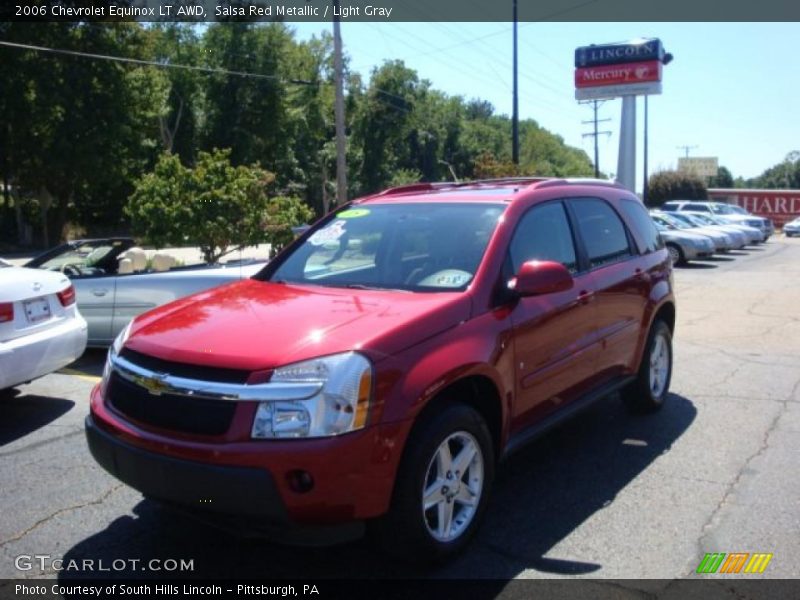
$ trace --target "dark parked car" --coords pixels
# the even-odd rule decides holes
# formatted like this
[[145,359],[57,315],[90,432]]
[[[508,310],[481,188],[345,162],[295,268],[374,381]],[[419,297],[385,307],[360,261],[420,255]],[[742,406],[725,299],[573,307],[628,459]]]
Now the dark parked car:
[[620,186],[598,181],[516,179],[458,184],[421,184],[392,189],[351,203],[313,225],[255,277],[196,294],[138,316],[111,347],[102,381],[93,391],[86,429],[91,453],[110,473],[152,498],[230,523],[232,515],[245,528],[294,541],[307,541],[310,532],[333,542],[360,534],[368,525],[388,552],[418,561],[444,559],[466,546],[485,512],[498,461],[554,424],[617,390],[635,412],[657,411],[667,399],[672,367],[671,342],[675,321],[671,260],[642,202]]

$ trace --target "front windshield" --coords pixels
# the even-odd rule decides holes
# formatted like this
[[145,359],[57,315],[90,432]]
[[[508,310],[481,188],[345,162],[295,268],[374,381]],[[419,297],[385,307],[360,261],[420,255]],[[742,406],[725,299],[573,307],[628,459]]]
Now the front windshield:
[[716,220],[710,216],[696,214],[692,214],[691,217],[696,222],[707,225],[714,225],[718,224]]
[[679,222],[682,228],[689,227],[697,227],[698,225],[686,214],[675,213],[671,215],[674,220]]
[[50,270],[60,270],[66,266],[88,267],[92,267],[101,261],[112,252],[116,251],[121,242],[116,241],[114,242],[89,242],[76,246],[67,248],[62,252],[39,265],[39,268]]
[[652,217],[657,226],[662,230],[673,230],[678,229],[675,223],[670,220],[666,215],[657,214],[653,214]]
[[716,214],[721,214],[726,215],[731,214],[735,214],[739,213],[740,208],[731,205],[723,204],[711,204],[712,211]]
[[506,205],[494,203],[439,203],[401,203],[371,204],[342,211],[315,230],[279,264],[269,277],[269,281],[341,287],[393,289],[416,291],[464,290],[472,279],[481,261],[488,242]]

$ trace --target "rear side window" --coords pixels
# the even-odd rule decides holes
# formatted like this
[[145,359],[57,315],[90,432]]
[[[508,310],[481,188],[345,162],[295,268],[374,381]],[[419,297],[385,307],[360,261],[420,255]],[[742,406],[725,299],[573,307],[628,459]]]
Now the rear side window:
[[663,248],[663,242],[653,220],[642,204],[637,201],[623,198],[620,202],[620,208],[622,212],[637,233],[637,237],[644,243],[643,253],[649,253]]
[[607,202],[594,198],[569,200],[576,217],[578,229],[585,245],[591,269],[617,262],[631,256],[628,238],[624,225],[620,218]]
[[518,272],[523,263],[532,260],[549,260],[559,262],[573,273],[577,271],[577,259],[571,230],[563,204],[559,202],[553,202],[531,208],[521,219],[510,245],[510,253],[514,273]]
[[707,212],[711,212],[710,208],[706,204],[698,203],[688,203],[682,207],[683,210],[698,211]]

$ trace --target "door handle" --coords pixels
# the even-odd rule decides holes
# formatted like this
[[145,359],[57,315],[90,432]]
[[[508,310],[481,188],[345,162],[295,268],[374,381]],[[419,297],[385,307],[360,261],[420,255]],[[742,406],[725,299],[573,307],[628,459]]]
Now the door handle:
[[594,291],[587,290],[583,290],[579,292],[577,299],[578,303],[587,304],[594,298]]
[[92,289],[93,296],[94,295],[98,297],[102,297],[104,296],[108,293],[108,289],[98,288],[94,288],[96,289]]

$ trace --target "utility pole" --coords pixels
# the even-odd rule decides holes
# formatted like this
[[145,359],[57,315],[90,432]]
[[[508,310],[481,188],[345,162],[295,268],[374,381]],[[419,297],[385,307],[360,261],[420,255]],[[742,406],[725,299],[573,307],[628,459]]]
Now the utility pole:
[[519,121],[518,98],[518,43],[517,0],[512,0],[513,6],[513,73],[512,126],[512,160],[515,165],[519,165]]
[[648,95],[644,95],[644,128],[643,151],[643,183],[642,200],[646,205],[649,192],[648,171]]
[[592,101],[593,106],[594,118],[588,121],[582,121],[582,124],[593,124],[593,132],[582,134],[582,137],[594,137],[594,156],[595,178],[599,178],[600,174],[599,167],[599,148],[598,141],[599,135],[611,135],[612,132],[608,130],[598,131],[598,124],[601,122],[608,122],[612,120],[610,118],[602,119],[598,119],[598,109],[604,103],[598,103],[598,99]]
[[337,185],[336,203],[341,205],[347,201],[346,141],[343,81],[342,41],[341,39],[339,11],[339,0],[333,0],[334,15],[333,20],[334,44],[335,111],[335,123],[337,163],[336,173]]
[[689,152],[690,150],[698,148],[698,146],[696,145],[681,145],[676,147],[677,149],[681,149],[685,151],[685,157],[689,157]]

